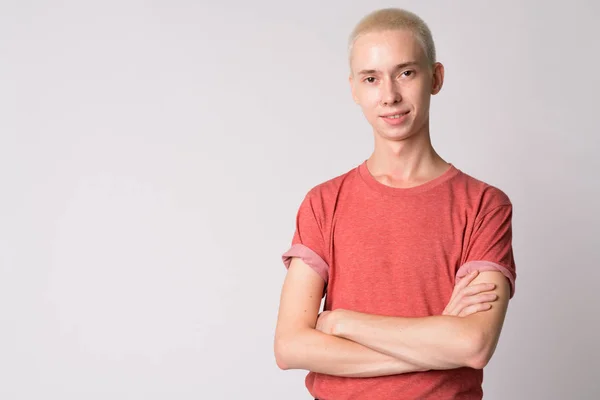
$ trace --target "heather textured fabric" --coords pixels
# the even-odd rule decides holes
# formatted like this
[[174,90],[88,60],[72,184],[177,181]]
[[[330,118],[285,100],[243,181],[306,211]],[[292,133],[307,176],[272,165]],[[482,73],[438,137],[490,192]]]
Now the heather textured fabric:
[[[472,270],[496,270],[502,272],[510,282],[512,299],[515,292],[516,271],[512,248],[512,205],[506,194],[499,189],[467,175],[451,164],[444,174],[413,188],[394,188],[378,182],[370,173],[365,161],[351,170],[310,189],[299,207],[291,246],[281,257],[288,268],[293,257],[300,257],[325,280],[325,311],[341,308],[374,314],[405,317],[440,315],[450,299],[455,284]],[[483,370],[465,368],[438,370],[369,378],[352,378],[309,372],[304,381],[312,397],[335,400],[390,399],[482,399]]]

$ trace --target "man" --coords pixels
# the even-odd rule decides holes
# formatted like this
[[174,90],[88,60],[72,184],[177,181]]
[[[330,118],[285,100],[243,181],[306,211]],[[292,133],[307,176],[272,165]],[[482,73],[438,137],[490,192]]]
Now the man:
[[[504,192],[464,173],[440,157],[431,145],[429,127],[430,97],[441,91],[444,75],[443,65],[436,61],[433,40],[427,25],[417,16],[402,9],[384,9],[373,12],[361,20],[350,37],[349,56],[351,94],[373,128],[375,149],[369,158],[348,172],[313,187],[303,200],[298,211],[292,245],[282,256],[288,270],[282,290],[274,347],[277,364],[281,369],[307,369],[306,387],[314,397],[327,400],[360,399],[482,399],[483,370],[496,348],[510,298],[514,295],[516,273],[512,249],[512,204]],[[326,295],[324,313],[318,314],[321,298]]]

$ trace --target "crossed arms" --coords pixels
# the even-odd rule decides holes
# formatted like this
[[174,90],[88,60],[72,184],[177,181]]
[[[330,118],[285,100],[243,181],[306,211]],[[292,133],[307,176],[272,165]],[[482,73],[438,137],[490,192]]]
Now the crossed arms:
[[331,375],[351,377],[368,377],[390,375],[420,371],[450,369],[462,367],[481,369],[489,362],[497,345],[507,309],[510,291],[509,283],[503,274],[496,271],[483,271],[468,286],[486,282],[495,284],[496,300],[490,309],[465,316],[444,315],[416,318],[392,317],[366,314],[348,310],[333,310],[322,318],[318,316],[324,285],[323,279],[299,258],[294,257],[291,262],[283,286],[275,336],[274,348],[277,365],[282,369],[303,369]]

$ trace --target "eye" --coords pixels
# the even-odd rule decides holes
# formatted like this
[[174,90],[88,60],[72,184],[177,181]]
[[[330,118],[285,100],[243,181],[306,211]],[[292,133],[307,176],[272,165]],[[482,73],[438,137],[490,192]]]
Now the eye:
[[[403,75],[409,77],[407,76],[414,75],[414,71],[410,70],[406,70],[408,71],[405,71],[402,73]],[[407,74],[409,75],[406,75]]]
[[374,83],[375,79],[375,77],[368,77],[363,80],[369,83]]

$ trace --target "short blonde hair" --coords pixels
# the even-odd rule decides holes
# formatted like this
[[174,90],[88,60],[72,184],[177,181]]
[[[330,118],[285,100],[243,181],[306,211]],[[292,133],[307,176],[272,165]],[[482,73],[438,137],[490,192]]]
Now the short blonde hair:
[[351,33],[348,42],[348,60],[351,61],[352,52],[354,44],[359,37],[367,33],[389,30],[395,30],[406,29],[412,32],[415,37],[420,43],[430,64],[433,65],[436,61],[436,53],[433,38],[430,30],[426,23],[417,15],[409,11],[398,8],[387,8],[374,11],[362,18]]

